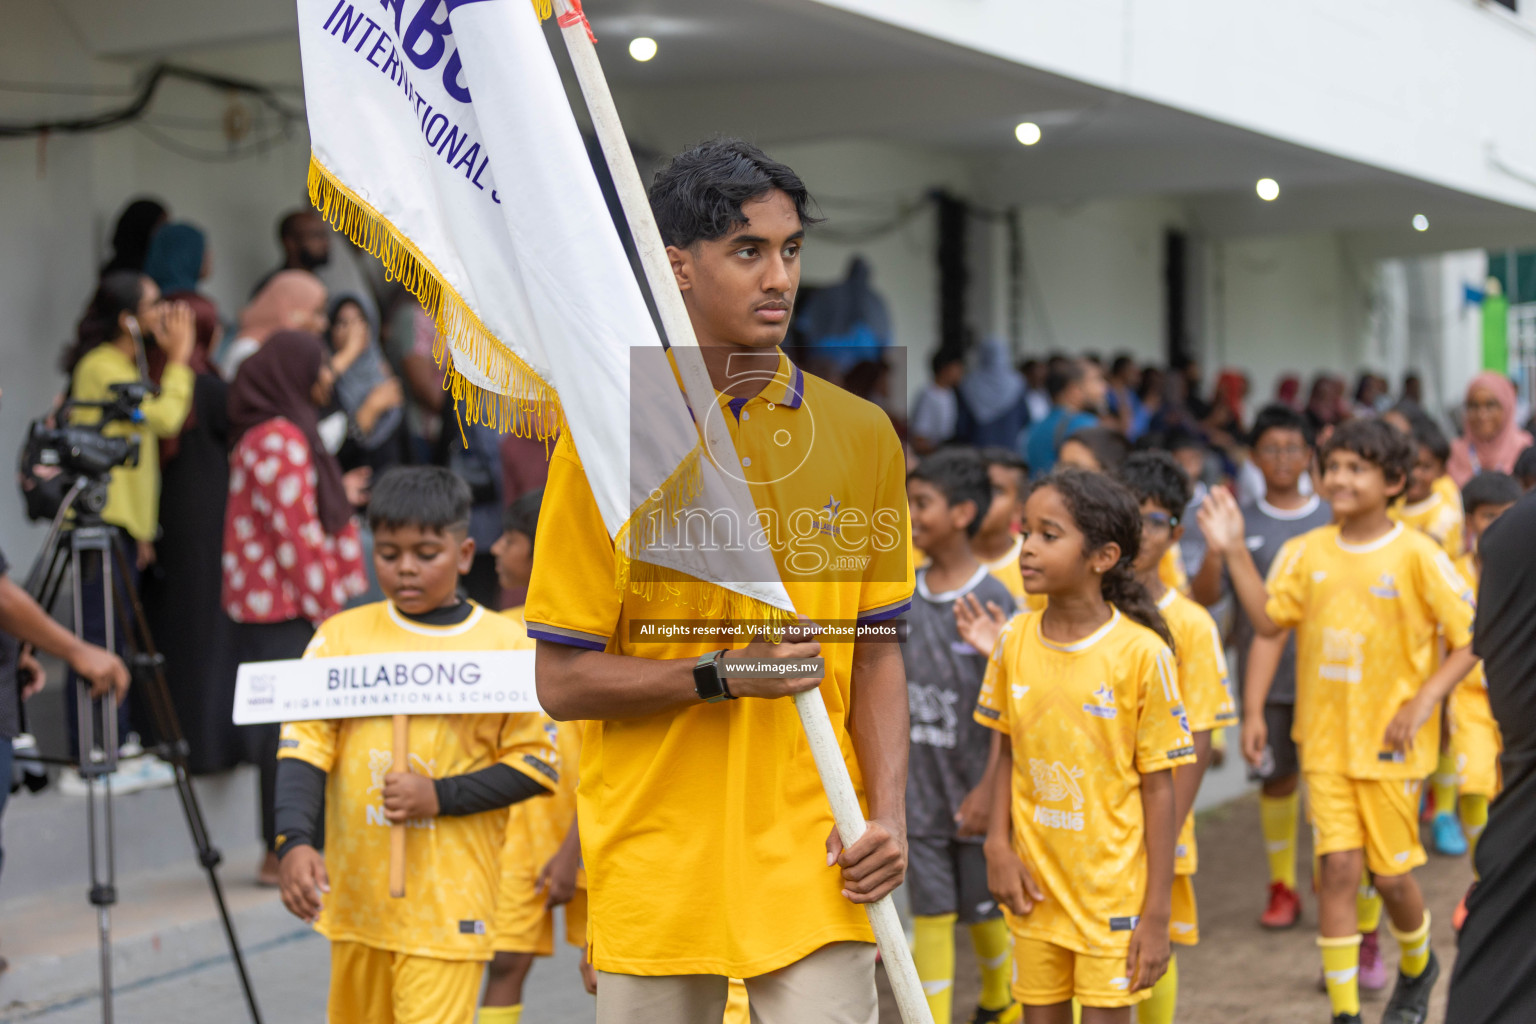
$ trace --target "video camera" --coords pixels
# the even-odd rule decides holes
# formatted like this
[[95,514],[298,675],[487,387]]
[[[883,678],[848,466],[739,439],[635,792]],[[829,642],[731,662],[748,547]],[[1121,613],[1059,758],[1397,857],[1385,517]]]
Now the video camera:
[[[87,482],[76,501],[76,507],[91,514],[99,513],[107,500],[105,484],[113,467],[137,465],[140,451],[139,437],[105,436],[103,430],[113,423],[143,423],[141,404],[156,389],[145,381],[110,384],[111,399],[103,402],[67,401],[50,417],[31,422],[20,462],[21,488],[30,520],[52,520],[75,484],[83,478]],[[78,409],[99,409],[101,418],[92,425],[70,425],[66,422],[71,412]]]

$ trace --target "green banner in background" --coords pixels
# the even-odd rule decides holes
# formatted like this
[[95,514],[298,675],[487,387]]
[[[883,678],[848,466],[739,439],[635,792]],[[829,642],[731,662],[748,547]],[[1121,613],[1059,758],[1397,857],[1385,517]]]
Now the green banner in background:
[[1489,281],[1490,286],[1484,297],[1482,307],[1482,369],[1505,373],[1509,372],[1508,351],[1508,316],[1509,300],[1496,285],[1496,281]]

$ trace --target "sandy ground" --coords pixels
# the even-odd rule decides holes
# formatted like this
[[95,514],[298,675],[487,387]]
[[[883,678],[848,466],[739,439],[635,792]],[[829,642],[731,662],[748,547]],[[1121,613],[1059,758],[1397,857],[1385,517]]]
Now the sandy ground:
[[[1251,794],[1196,819],[1201,868],[1196,880],[1202,942],[1194,948],[1178,947],[1181,977],[1177,1021],[1182,1024],[1325,1024],[1330,1018],[1328,1003],[1317,987],[1320,964],[1315,944],[1316,902],[1306,892],[1302,918],[1297,927],[1285,933],[1264,932],[1256,923],[1266,897],[1267,871],[1259,825],[1257,797]],[[1431,856],[1428,864],[1416,872],[1431,912],[1434,945],[1443,966],[1429,1020],[1443,1020],[1446,991],[1455,955],[1451,914],[1471,879],[1469,859]],[[964,1024],[976,1005],[977,979],[975,963],[965,932],[957,930],[957,972],[954,1022]],[[1389,991],[1364,994],[1362,1014],[1368,1024],[1379,1021]],[[900,1024],[900,1019],[881,973],[882,1024]],[[1302,827],[1300,860],[1303,889],[1308,886],[1310,857],[1309,829]],[[1383,931],[1383,948],[1389,964],[1396,965],[1396,945]]]

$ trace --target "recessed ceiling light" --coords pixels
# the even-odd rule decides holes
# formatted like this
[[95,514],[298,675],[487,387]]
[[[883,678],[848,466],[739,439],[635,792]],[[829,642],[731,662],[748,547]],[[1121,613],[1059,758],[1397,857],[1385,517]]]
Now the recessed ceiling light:
[[1266,177],[1258,180],[1255,187],[1257,195],[1264,201],[1272,201],[1276,199],[1281,191],[1279,185],[1274,179]]
[[635,38],[630,42],[628,50],[630,57],[639,62],[647,62],[654,58],[658,51],[658,43],[652,38],[643,36]]
[[1412,225],[1415,230],[1421,232],[1427,231],[1429,227],[1429,222],[1427,217],[1422,214],[1416,214],[1412,219]]
[[1041,127],[1033,122],[1022,122],[1016,126],[1014,133],[1016,138],[1022,145],[1031,146],[1039,142],[1042,136]]

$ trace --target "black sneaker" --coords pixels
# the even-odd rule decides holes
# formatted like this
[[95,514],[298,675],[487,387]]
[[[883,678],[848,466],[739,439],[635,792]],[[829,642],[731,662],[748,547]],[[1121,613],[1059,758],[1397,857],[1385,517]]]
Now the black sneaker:
[[1363,1024],[1361,1016],[1356,1013],[1343,1013],[1335,1015],[1332,1019],[1332,1024]]
[[1408,978],[1400,972],[1395,986],[1382,1018],[1383,1024],[1423,1024],[1427,1019],[1430,996],[1440,972],[1437,956],[1431,951],[1428,964],[1423,972],[1416,978]]
[[1012,1001],[1009,1005],[998,1009],[988,1009],[978,1006],[970,1019],[970,1024],[1017,1024],[1022,1014],[1022,1009],[1018,1003]]

